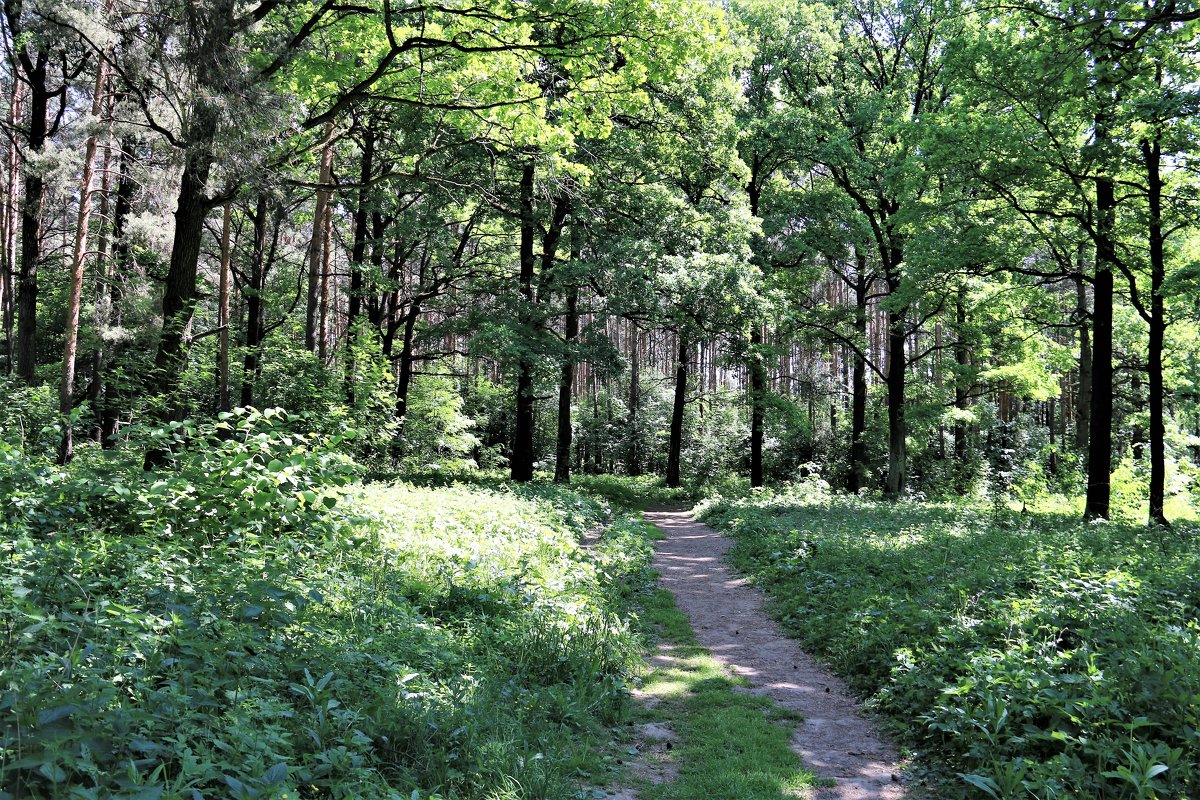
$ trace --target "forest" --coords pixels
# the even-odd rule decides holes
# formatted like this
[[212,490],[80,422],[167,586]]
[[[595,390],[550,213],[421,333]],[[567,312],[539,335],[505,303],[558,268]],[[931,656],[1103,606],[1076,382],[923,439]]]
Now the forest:
[[[933,798],[1200,797],[1200,555],[1200,4],[1187,0],[113,0],[2,0],[0,13],[0,673],[0,798],[599,798],[621,781],[628,726],[645,715],[629,692],[669,680],[645,665],[657,639],[696,646],[655,584],[654,530],[639,509],[684,504],[732,541],[729,563],[766,593],[770,614],[862,698]],[[762,786],[707,784],[687,771],[726,707],[788,765],[784,713],[743,698],[716,676],[670,708],[685,716],[680,782],[639,786],[643,800],[791,797],[802,766]]]

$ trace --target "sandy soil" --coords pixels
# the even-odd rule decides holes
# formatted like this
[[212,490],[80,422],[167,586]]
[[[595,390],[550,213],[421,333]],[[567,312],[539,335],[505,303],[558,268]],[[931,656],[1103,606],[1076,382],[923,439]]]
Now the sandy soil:
[[763,610],[760,592],[732,575],[723,562],[731,543],[711,528],[693,520],[687,511],[647,511],[645,518],[669,536],[658,544],[654,567],[662,574],[660,584],[675,595],[679,608],[687,614],[701,645],[733,673],[747,679],[753,690],[769,696],[783,706],[800,713],[805,721],[798,726],[792,745],[818,777],[835,780],[836,786],[815,789],[813,800],[898,800],[905,797],[896,751],[881,737],[873,724],[863,717],[842,683],[801,650],[797,642],[787,638]]

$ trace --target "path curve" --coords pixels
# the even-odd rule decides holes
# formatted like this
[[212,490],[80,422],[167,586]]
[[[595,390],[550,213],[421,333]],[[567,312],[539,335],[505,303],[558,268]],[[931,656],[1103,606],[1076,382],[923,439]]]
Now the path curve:
[[762,594],[743,579],[736,578],[723,563],[731,542],[707,525],[694,521],[687,511],[648,511],[644,517],[668,536],[657,544],[654,566],[661,575],[660,584],[675,595],[679,609],[687,615],[701,645],[736,675],[746,678],[754,689],[804,717],[791,743],[806,765],[820,777],[834,780],[837,785],[815,789],[814,800],[899,800],[904,797],[896,751],[881,738],[850,697],[843,683],[819,665],[764,612]]

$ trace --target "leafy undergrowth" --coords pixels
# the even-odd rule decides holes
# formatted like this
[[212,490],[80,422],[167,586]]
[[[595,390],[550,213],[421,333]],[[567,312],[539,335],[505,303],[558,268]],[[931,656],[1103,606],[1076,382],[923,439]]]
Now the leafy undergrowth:
[[637,477],[610,475],[585,475],[573,477],[573,484],[588,493],[608,500],[624,508],[639,509],[668,506],[679,506],[690,505],[696,501],[697,497],[695,490],[683,487],[679,488],[668,488],[661,477],[653,476],[643,476]]
[[[571,476],[571,491],[582,493],[625,509],[634,510],[654,507],[691,505],[701,497],[697,489],[685,487],[668,488],[662,478],[657,476],[628,476],[582,473]],[[560,487],[552,482],[552,473],[539,473],[535,482],[523,485],[513,485],[506,471],[474,469],[457,466],[429,467],[421,472],[409,472],[402,476],[408,482],[425,486],[440,486],[466,485],[552,497]],[[392,473],[378,473],[372,476],[376,481],[398,477]]]
[[488,798],[568,798],[601,766],[597,753],[627,709],[625,685],[640,656],[629,613],[630,598],[647,580],[648,547],[627,547],[632,519],[617,517],[604,541],[589,552],[576,545],[578,534],[613,519],[605,503],[561,489],[420,488],[404,484],[360,486],[349,482],[351,466],[327,449],[338,444],[295,433],[293,418],[246,413],[207,427],[171,433],[175,462],[170,472],[144,473],[121,455],[60,470],[8,448],[0,450],[0,584],[0,798]]
[[1083,524],[1069,517],[1002,513],[963,506],[904,503],[891,506],[831,495],[810,486],[750,499],[712,503],[703,515],[735,537],[734,561],[771,595],[775,613],[809,650],[821,656],[888,717],[936,775],[949,776],[938,795],[1017,798],[1180,798],[1200,796],[1200,603],[1200,552],[1193,532],[1162,532],[1131,525]]

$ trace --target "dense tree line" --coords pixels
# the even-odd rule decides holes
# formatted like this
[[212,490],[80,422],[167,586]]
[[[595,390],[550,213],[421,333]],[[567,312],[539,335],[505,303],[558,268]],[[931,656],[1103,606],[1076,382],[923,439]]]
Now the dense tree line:
[[[253,405],[313,413],[313,425],[363,430],[361,458],[383,470],[463,459],[530,481],[541,468],[568,482],[573,471],[661,472],[671,486],[741,473],[756,487],[818,471],[850,492],[1031,498],[1035,493],[1085,494],[1087,517],[1109,518],[1115,489],[1164,525],[1172,499],[1186,500],[1200,457],[1200,273],[1196,266],[1197,6],[1177,0],[1131,3],[1020,2],[998,7],[955,0],[742,0],[450,2],[28,0],[3,3],[5,101],[0,233],[4,392],[31,426],[52,428],[60,462],[71,460],[82,436],[110,449],[138,430]],[[169,448],[147,447],[147,468],[169,464]]]

